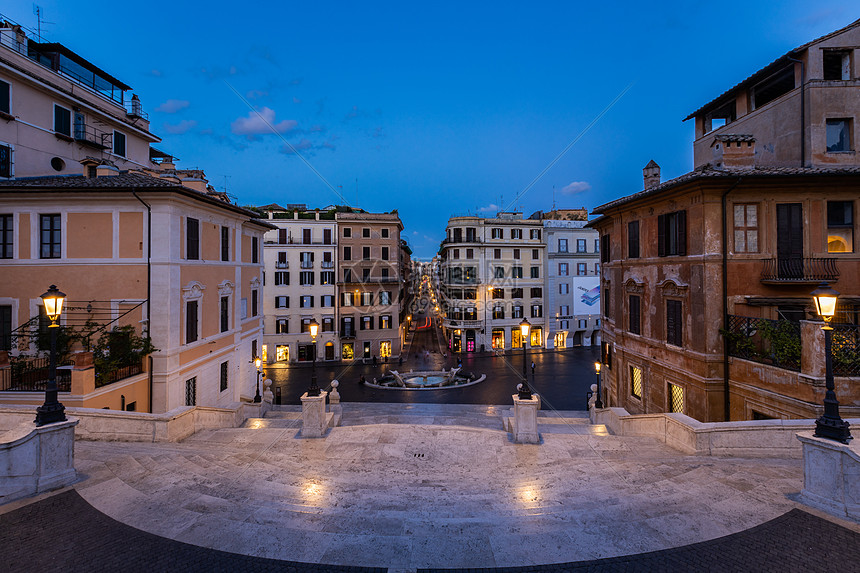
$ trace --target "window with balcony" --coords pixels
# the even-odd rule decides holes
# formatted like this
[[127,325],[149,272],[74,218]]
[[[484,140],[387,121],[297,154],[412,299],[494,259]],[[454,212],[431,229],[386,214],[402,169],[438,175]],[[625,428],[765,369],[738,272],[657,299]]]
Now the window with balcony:
[[312,242],[312,229],[308,228],[303,228],[302,231],[302,243],[305,244],[311,244]]
[[323,260],[320,266],[325,269],[330,269],[334,268],[334,264],[332,259],[333,253],[329,251],[323,252]]
[[846,152],[851,151],[850,130],[852,120],[845,118],[839,119],[826,119],[826,148],[827,152]]
[[323,232],[323,244],[329,245],[332,244],[332,230],[330,229],[324,229]]
[[[341,337],[355,337],[355,326],[354,317],[349,316],[341,318]],[[348,358],[345,355],[344,358]]]
[[44,259],[61,258],[61,215],[58,214],[40,215],[40,258]]
[[639,237],[639,220],[628,222],[628,231],[627,235],[628,241],[628,258],[639,258],[640,254]]
[[281,228],[282,229],[278,229],[278,244],[287,244],[288,242],[288,234],[287,229]]
[[300,267],[303,269],[310,269],[314,267],[314,252],[300,252]]
[[853,243],[853,230],[854,226],[853,219],[853,201],[827,201],[827,251],[830,253],[846,253],[854,252]]
[[469,242],[475,242],[476,240],[476,229],[474,228],[466,228],[466,241]]
[[468,307],[464,309],[464,320],[477,320],[477,309],[474,307]]

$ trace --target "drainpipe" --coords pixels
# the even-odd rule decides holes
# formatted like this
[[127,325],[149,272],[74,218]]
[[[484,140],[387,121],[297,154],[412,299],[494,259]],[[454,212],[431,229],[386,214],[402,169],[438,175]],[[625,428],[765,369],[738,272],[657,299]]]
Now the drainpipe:
[[[151,330],[151,233],[151,206],[141,199],[132,188],[131,192],[138,201],[146,207],[147,211],[147,284],[146,309],[147,335],[150,336]],[[148,368],[149,398],[148,411],[152,413],[153,397],[153,359],[151,353],[148,357]]]
[[805,65],[803,61],[789,57],[787,57],[788,60],[800,64],[801,68],[801,76],[800,109],[800,143],[801,167],[806,167],[805,140]]
[[[728,254],[727,229],[727,197],[729,193],[739,186],[744,177],[738,177],[734,184],[724,191],[721,197],[722,239],[722,282],[723,316],[723,330],[728,332],[728,299],[727,278],[728,262],[727,258]],[[724,415],[725,421],[730,421],[731,415],[730,404],[729,365],[728,342],[724,335],[723,363],[724,391]]]

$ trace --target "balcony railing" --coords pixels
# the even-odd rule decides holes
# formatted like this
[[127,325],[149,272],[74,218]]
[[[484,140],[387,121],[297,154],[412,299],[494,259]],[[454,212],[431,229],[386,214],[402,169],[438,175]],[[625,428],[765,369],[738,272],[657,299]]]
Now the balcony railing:
[[474,237],[455,237],[443,239],[442,244],[461,243],[468,243],[473,244],[482,242],[480,238]]
[[289,267],[289,263],[287,262],[276,262],[275,267],[277,269],[288,269]]
[[102,149],[107,149],[111,147],[112,143],[112,134],[100,131],[91,125],[81,124],[74,125],[74,138],[77,142],[97,148]]
[[860,377],[860,326],[856,325],[835,324],[833,325],[832,339],[833,373],[837,376]]
[[141,360],[135,360],[128,364],[113,369],[106,372],[102,372],[96,368],[95,377],[95,384],[96,388],[102,387],[135,375],[140,374],[143,370],[143,365]]
[[300,266],[303,269],[312,269],[314,265],[312,261],[301,261]]
[[839,275],[835,258],[777,258],[766,260],[761,277],[761,282],[779,284],[832,282],[838,279]]
[[728,332],[723,332],[729,347],[729,355],[764,364],[769,364],[792,371],[801,371],[801,331],[799,323],[786,320],[773,320],[761,318],[729,315]]
[[[49,372],[49,359],[45,358],[13,360],[10,367],[0,370],[0,391],[44,392],[50,377]],[[69,392],[71,388],[71,362],[57,365],[56,380],[58,390],[62,392]]]
[[328,269],[334,268],[334,262],[332,261],[322,261],[321,264],[321,268]]

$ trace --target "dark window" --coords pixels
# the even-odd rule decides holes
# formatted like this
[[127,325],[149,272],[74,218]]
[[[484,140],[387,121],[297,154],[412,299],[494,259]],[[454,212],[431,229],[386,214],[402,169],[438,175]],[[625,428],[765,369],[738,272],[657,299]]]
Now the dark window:
[[229,247],[229,241],[230,231],[228,227],[222,226],[221,229],[221,261],[229,261],[230,250]]
[[521,288],[512,288],[511,291],[511,298],[522,298],[523,296],[523,289]]
[[228,387],[228,378],[229,362],[222,362],[220,365],[220,391],[225,391]]
[[533,287],[529,290],[531,291],[530,293],[532,298],[541,298],[542,296],[542,288],[540,287]]
[[523,278],[523,271],[522,267],[512,267],[512,278]]
[[198,301],[186,301],[186,344],[194,342],[198,339]]
[[601,255],[601,262],[606,263],[610,261],[610,234],[602,235],[600,239]]
[[666,341],[675,346],[683,346],[682,323],[683,325],[682,308],[682,302],[675,300],[668,300],[666,306]]
[[258,290],[251,290],[251,316],[258,316]]
[[371,254],[371,248],[366,246],[362,248],[363,261],[364,260],[370,260]]
[[113,150],[114,154],[122,157],[126,157],[126,138],[125,134],[114,130],[113,137]]
[[539,267],[535,266],[530,267],[530,277],[534,279],[540,278],[539,277]]
[[0,308],[0,350],[10,351],[12,346],[12,307],[9,305],[2,305]]
[[382,260],[389,260],[389,247],[382,247],[381,250],[381,256]]
[[841,51],[829,50],[823,52],[823,80],[850,80],[850,53],[847,51]]
[[758,84],[752,89],[753,99],[753,109],[757,109],[778,98],[795,88],[795,79],[794,64],[789,65]]
[[629,295],[629,331],[634,334],[640,335],[640,321],[641,317],[640,308],[640,297],[636,295]]
[[314,285],[314,271],[300,271],[300,285],[304,286],[307,285]]
[[40,257],[44,259],[51,258],[61,258],[61,216],[57,214],[41,215],[40,219],[41,221],[41,235],[40,240],[41,244]]
[[347,261],[351,260],[351,247],[347,246],[344,247],[343,256],[345,261]]
[[7,114],[11,114],[11,88],[10,84],[4,81],[0,80],[0,111]]
[[847,119],[826,119],[826,150],[829,152],[845,152],[851,150],[850,131],[851,120]]
[[635,221],[628,222],[628,258],[639,258],[640,254],[639,247],[639,220]]
[[389,236],[389,229],[385,228],[384,227],[381,231],[381,237],[384,238],[388,238]]
[[330,285],[334,284],[335,280],[335,275],[334,271],[322,271],[320,274],[320,279],[321,277],[320,284],[323,285]]
[[13,177],[13,151],[11,146],[7,145],[0,145],[0,177],[9,178]]
[[371,269],[367,268],[363,268],[362,271],[362,282],[369,282],[370,278]]
[[288,238],[287,229],[278,229],[278,243],[281,244],[285,244],[288,242]]
[[54,132],[62,134],[71,137],[71,111],[58,105],[54,105]]
[[360,329],[362,330],[373,330],[373,316],[361,316]]
[[2,214],[0,217],[0,259],[8,259],[13,258],[13,244],[14,239],[13,230],[13,214]]
[[186,223],[186,259],[191,260],[199,260],[199,220],[192,218],[187,218]]
[[186,380],[185,403],[186,406],[196,406],[196,391],[197,381],[196,377]]
[[344,282],[348,283],[352,282],[352,270],[348,268],[344,269],[343,270]]
[[492,291],[492,298],[495,299],[503,299],[504,297],[504,289],[502,288],[494,288]]
[[275,286],[288,286],[290,283],[290,273],[287,271],[275,271]]
[[276,334],[286,334],[289,332],[288,325],[288,319],[284,318],[280,318],[276,320]]
[[370,229],[368,228],[363,228],[362,231],[362,237],[365,238],[370,238]]
[[323,318],[321,328],[322,332],[334,332],[334,319],[329,317],[330,318]]
[[351,228],[345,227],[343,230],[343,237],[348,238],[352,237],[351,232]]
[[220,332],[226,332],[229,328],[229,297],[224,296],[220,298]]
[[332,242],[332,230],[330,229],[324,229],[323,232],[323,243],[326,244],[331,244]]
[[658,256],[682,256],[686,255],[686,211],[678,211],[672,213],[664,214],[658,216]]
[[312,242],[312,230],[310,229],[302,229],[302,243],[305,244],[311,244]]
[[252,260],[251,262],[255,264],[259,262],[259,237],[255,236],[252,239]]

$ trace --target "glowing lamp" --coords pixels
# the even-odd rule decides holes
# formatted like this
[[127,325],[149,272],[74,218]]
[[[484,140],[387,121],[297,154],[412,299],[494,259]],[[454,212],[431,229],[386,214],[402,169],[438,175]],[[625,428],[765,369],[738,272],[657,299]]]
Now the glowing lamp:
[[49,318],[51,322],[50,327],[58,327],[57,320],[62,312],[64,302],[66,295],[57,289],[56,285],[50,285],[48,291],[41,296],[47,317]]
[[311,334],[312,339],[315,339],[318,333],[319,329],[319,323],[314,319],[312,319],[308,326],[309,328],[310,336]]
[[529,334],[530,328],[530,324],[527,319],[524,318],[520,325],[519,325],[523,338],[527,338]]
[[813,297],[818,315],[822,317],[828,324],[832,319],[836,312],[836,307],[837,299],[840,293],[832,289],[827,283],[823,283],[811,293]]

